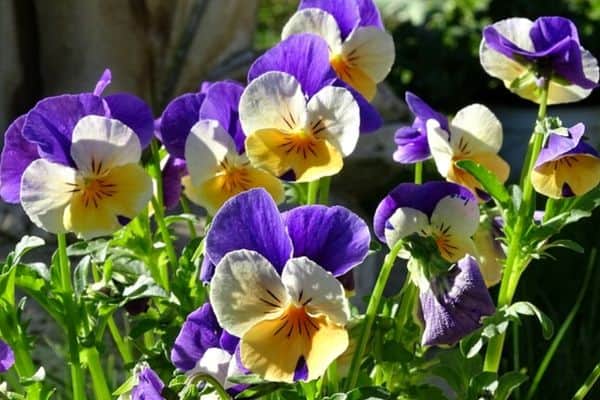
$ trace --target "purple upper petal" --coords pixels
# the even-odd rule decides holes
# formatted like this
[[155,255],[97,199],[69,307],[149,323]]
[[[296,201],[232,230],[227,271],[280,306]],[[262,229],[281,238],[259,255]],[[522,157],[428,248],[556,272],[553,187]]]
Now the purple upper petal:
[[204,354],[207,349],[215,347],[220,347],[220,338],[223,331],[218,323],[210,303],[206,303],[195,311],[188,315],[176,339],[171,352],[171,361],[176,368],[183,371],[188,371],[193,369]]
[[215,272],[215,263],[214,265],[206,253],[204,257],[201,264],[199,276],[199,280],[204,283],[209,283],[213,276]]
[[110,117],[119,120],[132,129],[137,135],[143,149],[150,143],[154,135],[154,118],[151,109],[143,100],[136,96],[125,93],[120,93],[104,97],[110,111]]
[[224,255],[233,250],[245,249],[256,251],[268,259],[277,270],[281,272],[287,260],[292,256],[292,244],[276,205],[271,196],[263,189],[253,189],[248,191],[241,193],[225,202],[214,218],[206,238],[206,253],[214,264],[218,264]]
[[191,129],[199,119],[199,111],[205,97],[205,95],[200,93],[188,93],[176,98],[169,103],[162,114],[160,126],[161,134],[163,142],[168,152],[173,156],[184,159],[184,156],[186,139],[189,134]]
[[[298,8],[299,10],[309,8],[317,8],[327,12],[333,16],[338,24],[343,39],[345,39],[356,26],[360,23],[361,19],[358,2],[355,0],[302,0]],[[364,18],[368,18],[366,14]]]
[[38,145],[38,152],[41,157],[53,162],[65,165],[74,166],[70,153],[72,133],[75,126],[80,119],[88,115],[107,115],[101,98],[90,93],[89,94],[63,95],[47,98],[41,101],[28,113],[23,129],[23,135],[28,141]]
[[536,168],[547,162],[553,161],[563,156],[570,154],[589,154],[598,157],[598,153],[593,147],[586,143],[583,139],[585,131],[585,126],[582,122],[568,128],[568,136],[564,136],[556,133],[551,132],[544,147],[541,150],[535,165]]
[[335,276],[343,275],[364,260],[368,253],[370,241],[370,235],[368,227],[362,219],[347,209],[339,206],[329,207],[317,205],[298,207],[282,214],[283,219],[292,241],[294,251],[293,256],[298,257],[306,256],[331,273]]
[[395,134],[394,141],[398,146],[393,155],[393,159],[397,162],[407,164],[413,163],[426,160],[431,157],[430,149],[428,143],[427,136],[423,134],[413,125],[413,127],[402,127],[397,130]]
[[248,73],[248,82],[269,71],[280,71],[293,75],[299,82],[305,94],[310,97],[335,80],[336,76],[330,65],[328,47],[326,42],[321,37],[311,34],[297,34],[291,36],[266,52],[253,63]]
[[14,364],[15,360],[13,351],[8,344],[1,340],[0,341],[0,373],[3,373],[10,369]]
[[374,230],[375,234],[381,241],[385,242],[385,224],[398,208],[403,207],[413,208],[419,210],[430,217],[436,205],[444,197],[452,195],[457,196],[474,201],[474,196],[469,189],[455,183],[435,181],[436,182],[429,182],[419,185],[411,183],[403,183],[395,187],[380,203],[375,211],[374,220]]
[[234,354],[238,345],[240,341],[238,337],[231,334],[225,330],[223,330],[219,339],[219,347],[231,354]]
[[535,20],[530,31],[530,37],[537,51],[543,51],[551,48],[566,38],[571,39],[578,43],[579,43],[579,38],[576,26],[573,22],[566,18],[562,17],[540,17]]
[[360,109],[360,131],[362,134],[374,132],[383,126],[383,120],[376,108],[364,97],[360,93],[343,81],[337,78],[332,85],[334,86],[343,87],[351,92]]
[[373,26],[379,28],[383,30],[384,27],[380,13],[376,5],[373,0],[355,0],[358,5],[359,9],[360,21],[360,26]]
[[107,68],[103,72],[103,73],[100,78],[95,87],[93,94],[97,96],[101,96],[101,95],[107,86],[111,83],[112,79],[112,75],[111,70]]
[[164,398],[161,394],[165,385],[154,371],[151,368],[147,367],[138,373],[138,382],[131,392],[131,400],[164,400]]
[[8,128],[4,137],[4,145],[0,159],[0,196],[5,201],[9,203],[19,203],[20,199],[20,194],[21,178],[25,170],[33,160],[39,158],[37,146],[26,140],[22,135],[22,130],[26,116],[24,115],[15,120]]
[[223,128],[231,135],[235,142],[238,153],[242,154],[245,149],[244,143],[245,137],[240,124],[238,111],[240,98],[244,88],[241,84],[231,81],[224,81],[214,83],[207,88],[205,92],[206,96],[199,110],[199,119],[210,119],[217,120]]
[[405,95],[405,100],[410,110],[415,115],[415,124],[421,133],[426,135],[426,124],[429,119],[433,119],[437,121],[442,129],[449,131],[449,126],[447,117],[436,111],[420,98],[414,94],[407,91]]
[[428,290],[420,294],[422,315],[425,323],[425,328],[422,339],[423,345],[431,346],[436,345],[451,345],[481,326],[481,317],[494,314],[495,310],[494,304],[487,289],[476,260],[472,256],[467,256],[448,272],[433,279]]
[[164,204],[167,209],[171,209],[177,206],[181,197],[182,187],[181,179],[187,174],[187,166],[185,160],[170,156],[167,161],[162,171],[163,191],[163,196]]

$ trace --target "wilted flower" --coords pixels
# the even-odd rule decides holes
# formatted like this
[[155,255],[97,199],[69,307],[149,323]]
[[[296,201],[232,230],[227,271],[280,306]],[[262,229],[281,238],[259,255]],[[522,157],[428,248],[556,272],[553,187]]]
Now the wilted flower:
[[357,91],[370,102],[376,94],[377,84],[385,79],[393,64],[395,56],[394,42],[392,36],[384,30],[379,11],[372,0],[341,0],[336,1],[310,0],[302,0],[299,6],[299,10],[294,14],[283,28],[282,36],[283,40],[294,34],[303,33],[311,33],[321,36],[327,43],[329,51],[329,60],[338,77]]
[[540,17],[534,21],[524,18],[511,18],[499,21],[484,29],[480,50],[480,61],[487,73],[502,80],[507,88],[522,97],[540,103],[540,88],[544,86],[544,80],[548,80],[548,104],[553,104],[573,102],[587,97],[596,86],[600,75],[597,61],[592,54],[581,46],[576,26],[570,20],[560,17]]
[[421,310],[425,326],[422,338],[422,344],[426,346],[443,345],[451,345],[480,327],[482,317],[492,315],[495,310],[494,304],[487,289],[476,261],[472,256],[466,256],[458,261],[450,270],[429,279],[428,284],[419,286]]
[[444,182],[428,182],[421,185],[406,183],[400,184],[389,193],[378,206],[374,218],[374,228],[376,236],[391,247],[399,240],[416,233],[421,236],[433,238],[443,258],[451,262],[457,261],[468,253],[474,254],[474,247],[471,237],[475,232],[479,223],[479,209],[476,199],[469,190],[457,184]]
[[532,184],[536,191],[544,195],[555,199],[582,195],[596,187],[600,182],[600,155],[595,149],[583,140],[585,129],[583,122],[566,129],[562,128],[550,132],[546,142],[538,157],[531,175]]
[[[161,119],[160,127],[163,143],[173,158],[167,162],[164,173],[166,179],[165,192],[166,199],[168,190],[177,190],[178,178],[187,173],[183,178],[185,193],[192,201],[204,207],[212,214],[229,198],[242,191],[257,187],[264,187],[279,203],[283,198],[283,187],[279,180],[263,170],[251,166],[245,154],[244,137],[238,116],[238,106],[243,87],[237,83],[224,81],[211,84],[201,93],[184,95],[172,101],[166,108]],[[179,193],[174,197],[178,199]]]
[[431,156],[427,138],[427,129],[426,124],[429,119],[435,119],[439,124],[441,129],[449,132],[448,122],[447,118],[434,110],[420,98],[411,92],[406,92],[405,100],[410,110],[415,116],[412,126],[408,127],[402,127],[395,132],[395,142],[398,147],[393,155],[393,159],[398,162],[405,164],[419,162],[429,159]]
[[14,354],[12,350],[6,342],[0,340],[0,373],[3,373],[9,370],[13,366],[15,361]]
[[439,173],[449,181],[457,183],[469,188],[481,198],[487,200],[488,196],[479,183],[471,174],[457,166],[455,162],[463,160],[471,160],[482,165],[493,173],[502,182],[507,180],[510,168],[508,164],[497,154],[502,145],[503,135],[501,123],[493,113],[485,106],[478,104],[474,104],[461,109],[450,122],[449,130],[443,128],[437,120],[429,119],[427,123],[427,132],[430,149]]

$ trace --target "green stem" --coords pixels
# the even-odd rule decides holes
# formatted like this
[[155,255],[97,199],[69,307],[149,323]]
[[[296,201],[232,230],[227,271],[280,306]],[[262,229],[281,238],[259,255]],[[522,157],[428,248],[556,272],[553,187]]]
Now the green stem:
[[424,162],[420,161],[414,164],[414,183],[417,184],[421,184],[423,180],[423,163]]
[[[165,222],[161,204],[157,200],[156,198],[152,198],[152,204],[155,212],[154,216],[163,241],[165,246],[169,263],[174,269],[177,265],[177,258],[172,238]],[[159,271],[163,288],[168,292],[170,292],[169,268],[163,268]]]
[[[180,199],[181,206],[184,213],[188,214],[192,214],[192,212],[190,208],[188,199],[183,195],[182,195]],[[188,220],[187,222],[190,235],[190,238],[193,239],[197,237],[197,232],[193,222]]]
[[64,320],[66,325],[68,345],[69,361],[73,395],[73,400],[86,400],[84,375],[79,356],[79,346],[77,336],[77,320],[78,314],[75,306],[73,289],[71,279],[71,273],[70,266],[67,254],[66,235],[62,234],[57,234],[60,275],[61,284],[64,297],[65,307],[65,313]]
[[546,221],[557,215],[557,211],[559,211],[560,207],[560,205],[558,201],[554,199],[550,198],[548,198],[546,202],[545,210],[543,220]]
[[594,368],[583,384],[578,390],[573,397],[572,400],[583,400],[600,376],[600,361]]
[[92,385],[95,397],[96,400],[111,400],[112,396],[111,391],[108,386],[104,373],[104,369],[101,363],[98,351],[96,347],[90,347],[82,350],[82,357],[86,363],[92,379]]
[[209,384],[214,388],[221,400],[231,400],[231,398],[223,387],[213,376],[205,374],[206,375],[200,375],[194,376],[191,383],[196,385],[201,382],[205,382]]
[[[29,352],[23,334],[20,333],[10,341],[10,346],[14,353],[16,371],[20,378],[30,378],[35,374],[36,369]],[[27,397],[28,400],[37,400],[41,398],[42,386],[41,382],[36,382],[26,387]]]
[[308,205],[316,204],[319,187],[319,180],[315,180],[308,183],[308,189],[306,203]]
[[132,353],[131,348],[126,340],[122,336],[114,320],[114,316],[110,316],[107,321],[108,327],[114,342],[122,358],[124,365],[127,366],[133,363],[133,357]]
[[564,322],[563,323],[545,355],[535,375],[527,395],[527,399],[532,399],[543,376],[561,342],[578,312],[587,291],[592,274],[596,261],[597,249],[593,248],[590,254],[583,283],[575,303]]
[[346,386],[346,391],[350,390],[356,386],[359,372],[363,357],[380,304],[384,289],[386,285],[398,254],[403,245],[403,241],[398,241],[390,250],[385,259],[380,271],[366,310],[364,323],[355,352],[353,356]]
[[331,181],[332,177],[323,177],[325,178],[321,178],[320,182],[319,193],[319,204],[327,205],[329,201],[329,197]]
[[[501,308],[510,304],[516,291],[521,274],[528,261],[526,255],[522,255],[522,238],[531,220],[535,207],[535,193],[530,178],[533,167],[543,144],[544,138],[543,134],[534,130],[529,145],[527,160],[527,164],[523,166],[526,172],[522,175],[521,186],[523,190],[523,198],[518,213],[514,229],[510,236],[510,241],[504,270],[498,297],[497,307]],[[494,337],[489,341],[484,362],[484,372],[498,372],[506,333]],[[545,120],[548,95],[548,89],[549,79],[546,79],[542,92],[537,118],[538,122]]]

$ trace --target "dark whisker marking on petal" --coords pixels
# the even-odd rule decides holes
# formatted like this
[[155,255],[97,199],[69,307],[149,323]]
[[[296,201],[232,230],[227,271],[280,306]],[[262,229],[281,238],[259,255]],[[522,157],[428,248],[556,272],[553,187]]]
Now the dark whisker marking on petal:
[[282,331],[289,322],[289,320],[287,320],[274,332],[273,336],[275,336],[281,331]]
[[288,110],[289,117],[291,121],[295,126],[296,124],[296,122],[292,113]]
[[306,300],[306,301],[302,303],[302,306],[306,306],[307,305],[313,300],[311,296],[310,298]]
[[303,289],[301,289],[301,290],[298,297],[298,302],[301,302],[302,301],[303,293]]
[[309,146],[308,148],[311,153],[314,157],[317,157],[317,155],[313,148],[311,147],[313,146]]
[[265,289],[270,296],[276,301],[279,303],[281,303],[280,299],[276,296],[275,297],[275,293],[274,295],[273,292],[268,289]]
[[303,324],[305,331],[306,329],[307,336],[310,336],[310,332],[309,327],[306,320],[303,320]]
[[279,307],[279,305],[264,299],[261,297],[259,297],[259,301],[260,300],[266,304],[273,307]]
[[101,173],[102,169],[102,160],[100,160],[97,166],[97,170],[96,173],[99,174]]
[[318,325],[315,324],[310,317],[306,319],[308,320],[307,321],[312,325],[315,330],[319,330],[319,329]]
[[293,331],[294,328],[293,323],[289,330],[287,334],[287,336],[288,338],[292,336],[291,335]]
[[325,126],[323,126],[321,127],[320,128],[313,131],[313,135],[318,135],[318,134],[328,128]]
[[311,130],[313,130],[317,128],[322,122],[322,120],[320,119],[318,120],[317,121],[317,122],[313,124],[313,127],[312,125]]
[[450,229],[450,225],[449,225],[445,227],[442,231],[443,234],[447,234]]
[[301,320],[299,320],[301,319],[297,320],[297,326],[299,335],[302,336]]
[[281,116],[283,120],[288,127],[289,129],[293,129],[293,125],[287,120],[285,116]]

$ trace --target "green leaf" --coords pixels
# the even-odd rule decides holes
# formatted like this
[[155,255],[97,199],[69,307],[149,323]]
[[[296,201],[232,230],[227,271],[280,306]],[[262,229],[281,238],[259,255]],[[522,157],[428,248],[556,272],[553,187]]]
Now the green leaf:
[[518,302],[513,304],[506,309],[506,314],[510,316],[514,316],[518,318],[517,314],[524,315],[535,316],[541,324],[543,336],[546,340],[550,339],[552,337],[554,328],[551,319],[534,305],[528,302]]
[[82,258],[75,268],[74,273],[74,277],[73,284],[74,290],[77,295],[81,295],[85,291],[87,286],[87,282],[91,265],[91,256],[87,255]]
[[498,387],[496,390],[494,400],[508,400],[511,393],[523,383],[528,380],[527,376],[520,372],[515,371],[511,371],[503,375],[498,381]]
[[132,375],[118,388],[113,392],[113,396],[117,397],[123,395],[130,393],[137,384],[138,380],[136,375]]
[[186,223],[189,222],[194,223],[194,224],[198,222],[198,217],[193,214],[180,214],[178,215],[170,215],[164,218],[165,223],[168,227],[169,226],[175,223],[180,222]]
[[14,264],[19,263],[23,256],[33,249],[45,245],[45,241],[41,238],[36,236],[24,236],[17,244],[13,253],[13,258],[12,260]]
[[479,331],[461,340],[459,344],[462,354],[467,358],[471,358],[479,353],[483,346],[484,342]]
[[0,297],[7,301],[10,304],[14,306],[15,302],[15,293],[16,271],[16,267],[12,266],[8,271],[0,275]]
[[482,165],[471,160],[461,160],[456,163],[458,167],[468,172],[481,184],[485,191],[501,205],[504,209],[509,209],[511,204],[511,197],[504,186],[493,173],[483,166]]
[[543,250],[545,251],[551,248],[557,248],[557,247],[570,249],[571,250],[580,254],[584,254],[585,253],[585,249],[578,243],[574,241],[566,239],[561,239],[563,240],[557,240],[543,246]]

